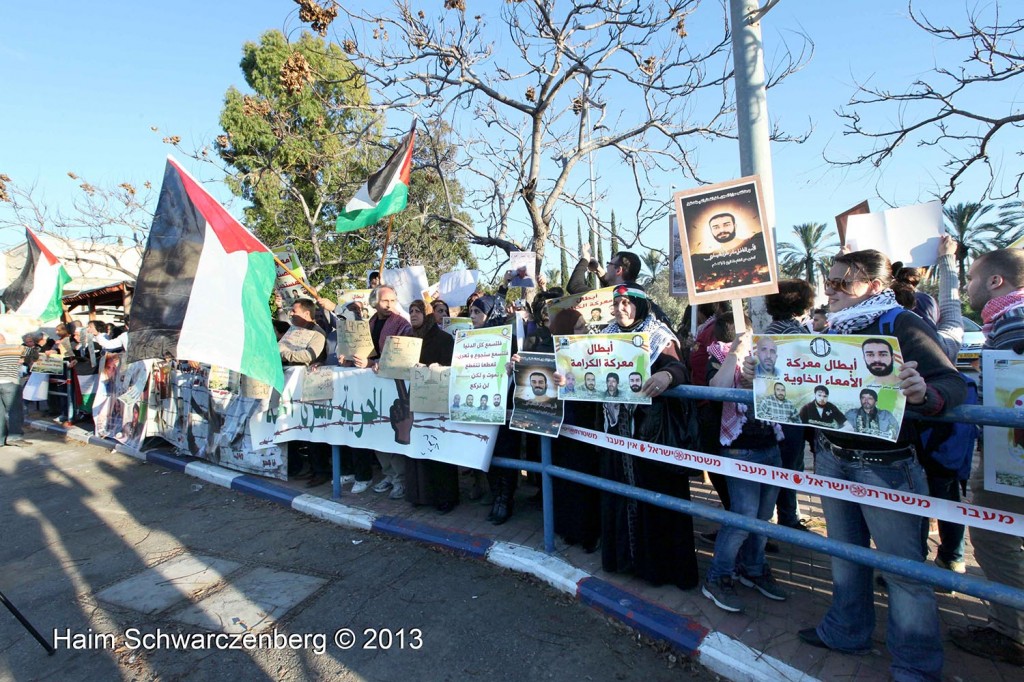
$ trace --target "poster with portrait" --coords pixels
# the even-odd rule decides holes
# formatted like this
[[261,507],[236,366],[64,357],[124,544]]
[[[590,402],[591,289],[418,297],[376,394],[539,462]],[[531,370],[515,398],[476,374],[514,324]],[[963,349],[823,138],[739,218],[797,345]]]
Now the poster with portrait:
[[649,333],[630,333],[554,336],[557,371],[565,377],[565,384],[559,387],[558,397],[563,400],[642,404],[651,405],[651,398],[641,392],[642,385],[650,378],[651,370]]
[[494,424],[505,424],[506,412],[505,401],[508,383],[507,365],[510,359],[512,343],[512,325],[457,331],[451,370],[449,390],[449,412],[452,420],[459,422]]
[[469,330],[473,328],[472,320],[468,317],[442,317],[442,330],[453,336],[460,330]]
[[293,248],[289,246],[281,246],[272,250],[274,254],[281,263],[275,263],[276,270],[275,293],[280,294],[286,307],[290,307],[295,301],[301,298],[310,298],[309,294],[301,283],[305,278],[304,270]]
[[613,321],[613,286],[599,289],[551,300],[547,304],[549,319],[552,323],[561,311],[570,310],[578,312],[582,317],[583,323],[593,333],[601,330]]
[[754,382],[754,414],[757,419],[775,422],[810,426],[828,431],[843,431],[893,442],[897,440],[905,410],[906,399],[899,387],[898,375],[903,363],[899,342],[895,337],[855,335],[755,335],[753,352],[758,361]]
[[674,193],[673,198],[679,223],[680,249],[685,267],[690,303],[694,305],[777,293],[777,268],[770,226],[766,224],[764,205],[758,175]]
[[564,416],[563,402],[557,398],[557,388],[554,381],[555,365],[555,355],[550,353],[520,352],[515,368],[515,382],[512,413],[509,422],[510,429],[554,437],[558,435]]
[[[984,486],[986,490],[1018,496],[1024,496],[1024,429],[992,426],[985,426],[983,442],[984,452]],[[1012,351],[995,351],[987,350],[982,352],[982,401],[985,406],[1007,407],[1019,410],[1024,408],[1024,357]]]
[[669,259],[671,276],[670,285],[670,292],[672,296],[687,297],[687,289],[686,270],[680,246],[679,224],[676,215],[669,215]]
[[511,279],[509,282],[509,287],[516,287],[531,288],[536,287],[536,279],[535,272],[536,256],[535,252],[518,251],[509,253]]
[[337,291],[337,306],[334,312],[341,319],[350,321],[367,320],[374,312],[369,305],[369,297],[372,289],[350,289]]

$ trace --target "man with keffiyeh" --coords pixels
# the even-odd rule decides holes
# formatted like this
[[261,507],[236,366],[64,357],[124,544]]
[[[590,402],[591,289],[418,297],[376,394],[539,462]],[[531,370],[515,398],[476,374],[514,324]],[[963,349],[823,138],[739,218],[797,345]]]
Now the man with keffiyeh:
[[[981,311],[986,349],[1024,351],[1024,249],[1000,249],[982,255],[975,259],[968,273],[967,293],[972,310]],[[1024,612],[1005,605],[989,603],[988,626],[950,629],[951,640],[959,647],[971,653],[1024,667]],[[1024,543],[1020,537],[971,527],[970,535],[975,557],[988,579],[1018,589],[1024,589]],[[984,490],[984,464],[979,464],[971,481],[974,505],[1024,514],[1024,498]]]

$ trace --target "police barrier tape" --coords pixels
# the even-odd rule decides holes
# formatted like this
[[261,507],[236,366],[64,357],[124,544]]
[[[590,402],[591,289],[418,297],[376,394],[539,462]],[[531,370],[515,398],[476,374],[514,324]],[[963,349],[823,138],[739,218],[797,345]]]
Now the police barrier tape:
[[908,492],[884,488],[760,464],[753,464],[726,457],[655,444],[565,424],[559,434],[574,440],[621,451],[648,459],[765,483],[810,494],[834,498],[971,526],[977,528],[1024,537],[1024,515],[940,499]]

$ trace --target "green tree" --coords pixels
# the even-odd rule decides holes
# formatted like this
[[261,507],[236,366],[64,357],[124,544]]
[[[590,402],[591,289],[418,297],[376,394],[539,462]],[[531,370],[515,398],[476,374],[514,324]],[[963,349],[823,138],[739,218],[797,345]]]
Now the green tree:
[[617,229],[618,227],[614,211],[611,212],[610,222],[611,242],[610,240],[611,248],[610,253],[613,255],[623,249],[618,238],[618,233]]
[[[559,238],[561,247],[560,252],[560,284],[564,289],[567,285],[569,277],[569,272],[567,255],[567,251],[564,233],[564,225],[559,222]],[[555,280],[549,280],[553,282]]]
[[838,242],[827,232],[828,228],[825,223],[804,223],[793,227],[796,243],[780,242],[778,248],[781,269],[787,277],[802,278],[814,286],[818,283],[818,275],[825,276],[829,268],[830,260],[839,248]]
[[230,87],[219,120],[224,133],[216,138],[216,148],[222,160],[229,166],[228,187],[251,204],[244,211],[246,224],[269,245],[292,242],[312,283],[319,282],[329,275],[337,278],[362,269],[371,261],[376,245],[374,232],[338,236],[332,227],[338,211],[384,154],[371,145],[378,131],[365,111],[370,99],[363,77],[340,48],[304,32],[294,44],[278,31],[267,31],[258,43],[245,42],[240,67],[252,95]]
[[998,248],[995,241],[1001,232],[998,223],[987,222],[983,219],[994,207],[990,204],[983,205],[975,202],[967,202],[944,206],[943,212],[947,222],[947,231],[960,243],[955,256],[958,264],[958,275],[961,289],[966,288],[966,273],[968,262],[982,253]]
[[656,249],[649,249],[646,253],[641,256],[642,263],[647,269],[650,274],[647,280],[647,284],[653,283],[657,278],[660,272],[661,267],[664,263],[664,257],[662,252]]

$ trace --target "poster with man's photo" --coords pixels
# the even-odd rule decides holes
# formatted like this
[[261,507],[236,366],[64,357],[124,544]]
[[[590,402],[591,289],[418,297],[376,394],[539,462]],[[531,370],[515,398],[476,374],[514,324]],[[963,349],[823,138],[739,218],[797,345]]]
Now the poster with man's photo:
[[[984,490],[1024,497],[1024,429],[1018,429],[985,425],[983,442],[984,452]],[[982,401],[985,406],[1007,407],[1019,410],[1024,406],[1024,357],[1012,351],[993,351],[987,350],[982,352]]]
[[903,365],[902,355],[897,338],[884,336],[844,335],[755,335],[753,352],[758,361],[754,382],[754,416],[761,420],[809,426],[828,431],[843,431],[893,442],[897,440],[905,410],[906,399],[899,387],[898,375]]
[[515,387],[513,397],[513,410],[508,424],[511,429],[555,437],[559,434],[564,415],[563,402],[557,398],[557,387],[554,381],[555,365],[555,354],[546,353],[520,352],[515,368]]
[[691,305],[777,293],[778,280],[774,247],[770,227],[766,222],[764,205],[758,176],[749,176],[731,181],[678,192],[673,195],[679,226],[680,250],[684,264],[688,295]]
[[[546,304],[549,316],[549,325],[555,320],[557,316],[563,313],[575,318],[577,312],[582,320],[576,319],[576,326],[578,333],[595,332],[600,331],[613,321],[613,286],[551,300]],[[563,311],[575,311],[567,313]]]
[[510,252],[510,269],[512,277],[509,283],[509,287],[517,287],[532,288],[537,286],[535,272],[536,256],[535,252],[520,252]]
[[275,292],[281,295],[286,307],[290,307],[292,303],[301,298],[306,298],[310,296],[301,283],[305,278],[304,270],[293,248],[285,245],[274,249],[273,253],[281,263],[276,263],[276,271]]
[[645,332],[630,333],[554,336],[557,371],[565,378],[565,384],[559,387],[558,397],[563,400],[640,404],[651,405],[651,398],[641,393],[641,387],[651,376],[650,347],[649,334]]
[[450,406],[449,413],[453,421],[492,424],[503,424],[506,420],[506,408],[505,401],[508,384],[507,365],[511,356],[512,338],[512,325],[457,331],[451,368],[449,392]]

